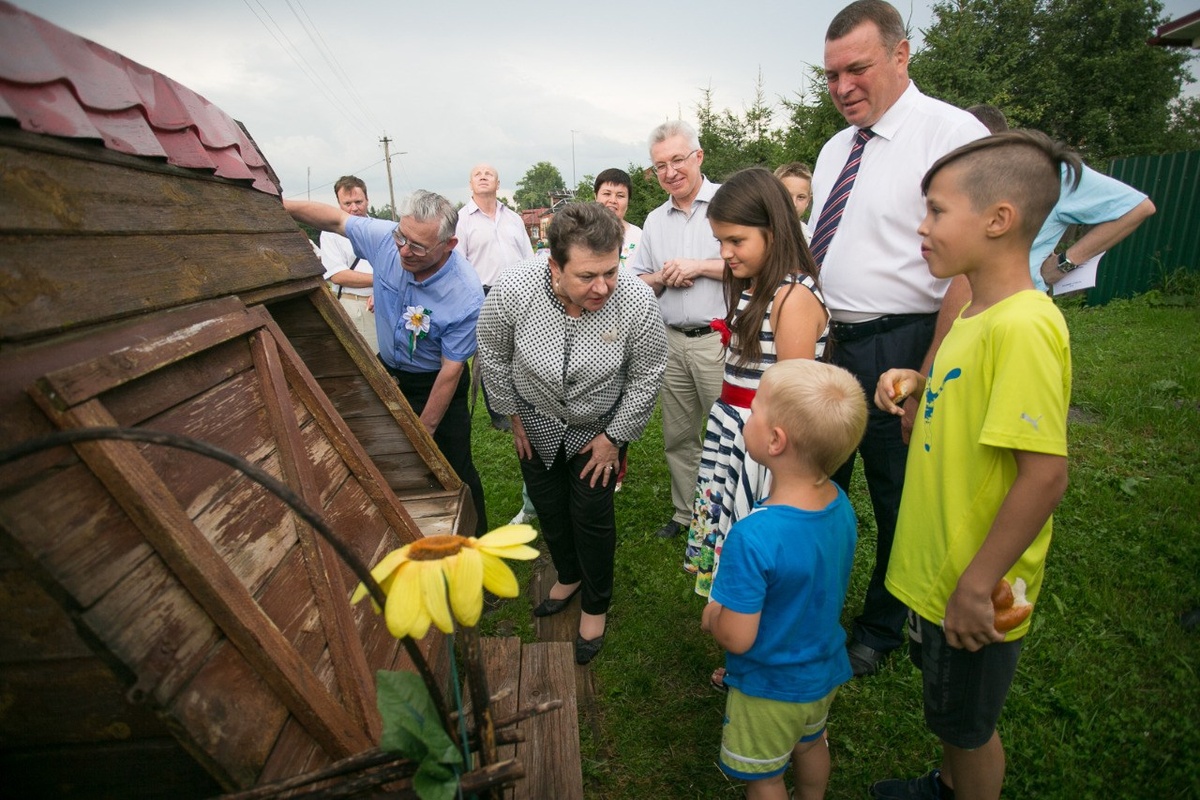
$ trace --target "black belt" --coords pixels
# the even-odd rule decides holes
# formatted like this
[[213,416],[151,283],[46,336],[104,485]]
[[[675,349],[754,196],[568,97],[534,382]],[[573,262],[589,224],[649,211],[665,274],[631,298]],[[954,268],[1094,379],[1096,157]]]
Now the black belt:
[[854,341],[881,334],[918,322],[936,320],[937,312],[926,314],[903,314],[887,315],[861,323],[850,323],[832,322],[832,333],[835,340],[843,342]]
[[669,325],[670,328],[690,338],[694,338],[704,336],[713,333],[713,328],[709,325],[698,327],[693,327],[687,328],[679,326]]

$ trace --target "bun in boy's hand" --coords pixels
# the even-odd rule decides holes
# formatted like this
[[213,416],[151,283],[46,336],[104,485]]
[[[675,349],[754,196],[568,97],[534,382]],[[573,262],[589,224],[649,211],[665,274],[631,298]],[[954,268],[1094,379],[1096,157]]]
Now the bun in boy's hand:
[[1026,584],[1023,579],[1017,578],[1014,585],[1010,585],[1006,579],[1002,578],[993,590],[991,597],[994,609],[994,627],[998,632],[1007,633],[1022,623],[1030,616],[1033,606],[1026,599]]

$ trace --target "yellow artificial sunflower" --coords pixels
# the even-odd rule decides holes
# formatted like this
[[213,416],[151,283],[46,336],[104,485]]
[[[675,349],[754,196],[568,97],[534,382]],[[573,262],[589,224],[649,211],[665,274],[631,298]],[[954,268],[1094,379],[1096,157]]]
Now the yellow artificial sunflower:
[[[426,537],[387,554],[370,572],[387,594],[385,618],[390,633],[395,637],[424,638],[432,621],[445,634],[453,631],[452,615],[461,625],[474,626],[481,616],[484,588],[500,597],[515,597],[519,592],[518,580],[503,559],[533,560],[539,556],[538,550],[526,544],[537,536],[530,525],[505,525],[478,538],[453,535],[438,535]],[[354,604],[369,594],[361,582],[350,600]]]

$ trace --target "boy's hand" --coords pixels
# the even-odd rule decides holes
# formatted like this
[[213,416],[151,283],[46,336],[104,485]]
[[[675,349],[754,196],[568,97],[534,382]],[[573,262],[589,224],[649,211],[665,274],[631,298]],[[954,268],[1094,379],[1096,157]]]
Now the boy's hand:
[[981,592],[969,589],[960,583],[948,600],[945,617],[942,625],[948,644],[954,647],[974,652],[989,644],[1005,640],[1005,635],[994,628],[994,607],[992,601],[990,588]]
[[923,388],[924,381],[919,372],[907,369],[891,369],[880,376],[875,393],[875,404],[881,410],[894,415],[900,416],[904,414],[903,404],[906,399],[917,396]]

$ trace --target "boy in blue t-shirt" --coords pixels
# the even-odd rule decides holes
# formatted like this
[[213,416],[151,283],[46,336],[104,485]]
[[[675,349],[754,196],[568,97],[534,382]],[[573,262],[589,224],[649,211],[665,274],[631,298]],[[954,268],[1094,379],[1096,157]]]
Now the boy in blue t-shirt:
[[[881,409],[898,415],[903,395],[922,396],[919,421],[924,433],[910,447],[896,537],[886,576],[887,589],[911,609],[912,656],[922,671],[925,720],[943,744],[942,766],[917,779],[879,781],[871,787],[871,796],[883,800],[994,800],[1000,796],[1006,760],[996,726],[1016,669],[1030,614],[1041,588],[1052,528],[1051,517],[1067,486],[1066,422],[1071,378],[1069,338],[1063,317],[1052,301],[1033,287],[1028,264],[1030,244],[1060,194],[1060,172],[1080,175],[1080,159],[1044,135],[1033,131],[1014,131],[974,141],[942,157],[922,179],[928,213],[921,225],[922,251],[932,275],[939,278],[967,277],[973,295],[941,343],[927,377],[906,369],[887,370],[876,385],[875,402]],[[1003,619],[1012,611],[996,600],[1001,578],[1018,588],[1029,586],[1021,621]]]
[[830,774],[830,759],[824,733],[828,710],[839,686],[852,677],[843,632],[839,622],[851,570],[856,538],[856,518],[847,497],[828,477],[858,447],[867,421],[866,399],[855,377],[836,366],[807,360],[787,360],[770,367],[763,376],[744,429],[746,450],[772,473],[771,495],[731,528],[701,624],[727,651],[725,684],[729,688],[719,766],[727,775],[748,781],[747,798],[787,798],[783,775],[791,759],[797,798],[823,798]]

